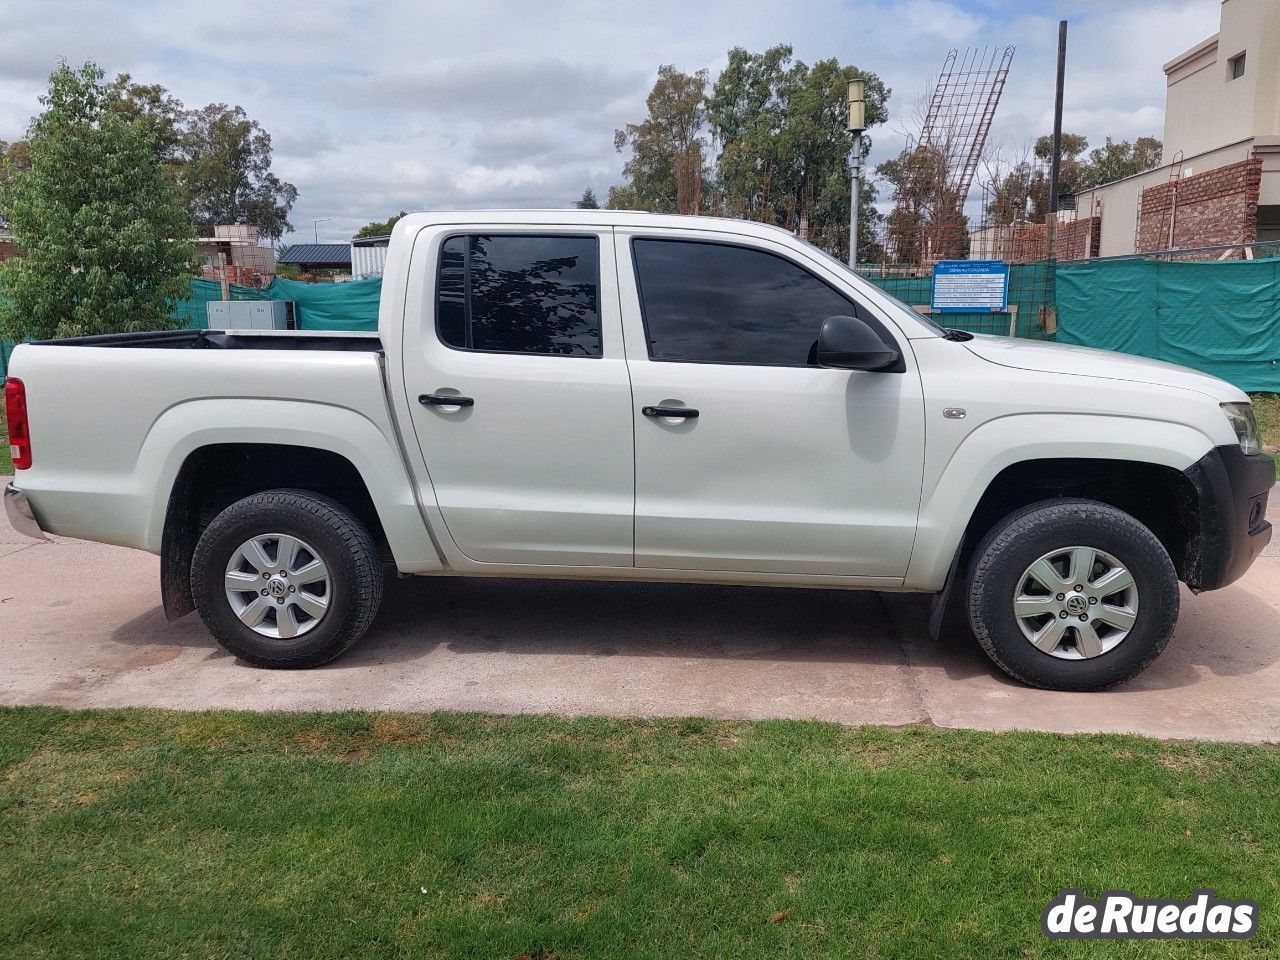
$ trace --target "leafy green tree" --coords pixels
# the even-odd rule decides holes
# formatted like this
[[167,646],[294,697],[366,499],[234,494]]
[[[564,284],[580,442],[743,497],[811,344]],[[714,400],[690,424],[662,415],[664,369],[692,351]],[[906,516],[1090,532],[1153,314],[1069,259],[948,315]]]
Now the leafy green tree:
[[29,146],[25,140],[19,140],[12,143],[0,140],[0,163],[6,163],[19,171],[29,169],[31,163]]
[[181,101],[172,95],[161,84],[144,84],[134,81],[130,74],[117,74],[111,86],[113,108],[132,120],[141,120],[150,128],[160,160],[169,168],[176,171],[181,165],[183,158],[181,149],[188,120],[188,112]]
[[130,119],[143,121],[152,132],[159,160],[174,182],[193,222],[208,235],[217,224],[252,224],[273,241],[293,228],[287,217],[297,197],[297,187],[278,178],[271,170],[272,152],[270,136],[239,107],[213,103],[197,110],[189,110],[162,85],[137,83],[129,74],[119,74],[112,83],[113,107]]
[[31,165],[24,171],[9,161],[0,189],[0,209],[9,222],[20,256],[0,264],[0,284],[7,294],[0,302],[0,334],[14,338],[45,338],[165,328],[176,324],[168,315],[174,302],[187,294],[194,253],[191,224],[158,161],[154,133],[148,125],[116,109],[117,95],[103,81],[103,71],[91,62],[77,69],[63,63],[51,74],[47,93],[40,99],[46,110],[33,120],[27,138]]
[[620,152],[629,148],[632,154],[623,167],[624,183],[611,189],[605,206],[613,209],[634,209],[670,213],[697,213],[705,208],[707,173],[704,159],[708,151],[705,136],[707,117],[705,93],[709,75],[705,69],[688,75],[670,65],[661,65],[656,82],[647,99],[648,115],[645,120],[615,132],[615,148]]
[[377,221],[371,222],[360,228],[355,235],[356,239],[380,237],[385,237],[390,235],[396,223],[408,214],[403,210],[383,221]]
[[[715,82],[708,101],[709,126],[720,148],[716,182],[721,206],[730,214],[796,229],[803,218],[824,247],[846,254],[851,182],[848,164],[854,141],[847,129],[847,86],[850,79],[861,78],[865,81],[866,118],[869,129],[885,121],[890,91],[876,75],[832,59],[818,61],[812,66],[792,59],[792,47],[782,44],[757,54],[738,47],[729,52],[728,63]],[[865,177],[860,195],[859,250],[872,248],[876,225],[875,186]],[[864,135],[861,149],[869,151],[870,139]]]
[[578,200],[574,202],[574,206],[579,209],[599,209],[600,205],[597,199],[595,192],[591,186],[587,186],[584,190],[582,195]]
[[275,240],[293,228],[287,217],[299,193],[295,186],[282,180],[271,171],[272,148],[270,135],[239,106],[231,107],[225,104],[211,104],[189,114],[179,148],[182,161],[179,184],[193,221],[199,228],[211,231],[213,226],[224,224],[252,224],[266,237]]
[[[30,152],[28,144],[22,140],[15,141],[11,143],[0,140],[0,186],[13,173],[23,171],[30,168]],[[2,209],[0,211],[0,226],[7,229],[8,224],[4,217]]]
[[1163,146],[1161,141],[1153,137],[1142,137],[1133,142],[1125,141],[1114,141],[1107,136],[1104,146],[1091,150],[1075,189],[1080,190],[1111,182],[1155,168],[1161,164]]

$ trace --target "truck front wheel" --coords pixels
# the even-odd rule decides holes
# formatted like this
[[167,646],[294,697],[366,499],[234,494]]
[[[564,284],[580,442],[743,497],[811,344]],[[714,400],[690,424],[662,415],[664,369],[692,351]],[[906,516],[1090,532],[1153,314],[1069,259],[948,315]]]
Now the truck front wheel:
[[1008,516],[988,533],[976,551],[970,570],[968,604],[969,621],[984,651],[1006,674],[1034,686],[1059,690],[1100,690],[1134,677],[1152,662],[1166,646],[1176,626],[1179,603],[1177,574],[1163,545],[1147,527],[1125,512],[1094,500],[1064,499],[1033,504]]
[[383,580],[376,546],[364,525],[341,504],[313,492],[285,489],[254,494],[231,505],[214,518],[198,541],[190,571],[195,606],[208,629],[227,650],[257,667],[305,669],[336,658],[356,642],[372,622],[381,600]]

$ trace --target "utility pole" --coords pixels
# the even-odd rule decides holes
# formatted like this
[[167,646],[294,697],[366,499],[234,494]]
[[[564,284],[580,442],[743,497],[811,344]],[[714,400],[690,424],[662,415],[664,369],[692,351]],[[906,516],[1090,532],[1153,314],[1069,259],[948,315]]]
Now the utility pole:
[[1057,221],[1059,185],[1062,147],[1062,123],[1067,33],[1067,20],[1061,20],[1059,26],[1055,102],[1050,181],[1049,210],[1046,231],[1048,246],[1047,257],[1055,260],[1055,245]]
[[862,136],[865,129],[865,87],[863,79],[853,79],[848,82],[848,113],[847,128],[852,135],[853,143],[850,162],[851,176],[851,190],[849,255],[848,262],[851,269],[855,269],[857,264],[858,222],[862,151]]

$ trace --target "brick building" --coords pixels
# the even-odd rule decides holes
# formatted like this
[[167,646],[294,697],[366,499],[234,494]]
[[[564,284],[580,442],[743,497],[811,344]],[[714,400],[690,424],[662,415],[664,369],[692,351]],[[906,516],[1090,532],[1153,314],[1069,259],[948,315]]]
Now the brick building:
[[1095,255],[1104,256],[1280,240],[1280,3],[1275,0],[1221,0],[1220,31],[1164,64],[1167,90],[1161,167],[1085,191],[1076,196],[1076,211],[1063,217],[1098,218],[1100,225]]

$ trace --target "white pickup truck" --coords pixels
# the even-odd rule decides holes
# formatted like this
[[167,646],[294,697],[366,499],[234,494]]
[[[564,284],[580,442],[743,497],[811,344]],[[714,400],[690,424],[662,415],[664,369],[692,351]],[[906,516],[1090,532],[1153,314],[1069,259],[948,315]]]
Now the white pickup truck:
[[604,211],[488,212],[412,214],[396,224],[387,258],[377,335],[262,334],[189,331],[92,337],[16,347],[6,392],[16,480],[5,491],[6,510],[18,529],[135,547],[161,555],[163,607],[172,618],[196,609],[219,642],[250,664],[298,668],[326,662],[351,646],[374,620],[387,567],[406,575],[658,580],[935,593],[932,630],[966,619],[991,659],[1020,681],[1058,689],[1098,689],[1132,677],[1159,654],[1175,629],[1181,579],[1194,591],[1219,588],[1239,578],[1271,537],[1265,505],[1276,470],[1260,448],[1249,397],[1228,383],[1178,367],[1110,353],[944,330],[850,272],[843,264],[779,229],[745,222]]

